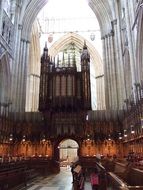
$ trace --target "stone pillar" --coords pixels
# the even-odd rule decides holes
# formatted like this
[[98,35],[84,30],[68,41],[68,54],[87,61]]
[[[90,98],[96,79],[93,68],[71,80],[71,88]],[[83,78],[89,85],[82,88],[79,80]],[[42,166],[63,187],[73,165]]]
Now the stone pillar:
[[2,32],[2,21],[3,9],[3,1],[5,0],[1,0],[0,3],[0,35]]
[[14,24],[15,16],[16,4],[16,0],[11,0],[10,13],[11,20]]
[[104,43],[104,62],[105,68],[104,66],[105,76],[105,92],[107,97],[107,92],[108,94],[108,100],[106,96],[106,102],[108,101],[108,109],[109,108],[114,109],[118,107],[117,98],[117,81],[116,77],[117,73],[116,74],[115,57],[114,43],[113,36],[113,32],[111,31],[110,33],[103,38],[104,42],[103,45]]
[[39,77],[41,76],[35,75],[35,111],[39,110],[38,109],[39,101],[39,80],[40,82]]
[[109,79],[108,84],[109,82],[108,86],[109,84],[109,89],[110,93],[109,91],[110,96],[109,100],[110,100],[109,104],[110,102],[110,109],[112,109],[113,105],[113,96],[112,81],[112,75],[111,60],[111,51],[110,38],[110,34],[108,34],[107,37],[107,49],[108,63],[108,73],[109,77],[108,75]]
[[23,69],[23,65],[22,65],[23,63],[23,59],[25,55],[24,56],[25,46],[25,40],[23,39],[21,39],[20,47],[19,56],[19,61],[17,71],[18,69],[17,76],[17,87],[16,89],[17,93],[16,100],[17,98],[16,105],[16,109],[19,113],[21,110],[20,111],[21,107],[20,101],[21,97],[20,97],[22,94],[21,95],[20,91],[22,87],[22,78],[23,72],[22,74]]
[[[17,23],[15,23],[15,42],[14,47],[15,49],[14,53],[15,51],[14,57],[15,59],[13,60],[12,75],[12,85],[11,90],[12,88],[11,92],[12,108],[12,109],[16,111],[17,109],[17,96],[18,98],[17,90],[17,86],[19,82],[18,80],[19,66],[19,57],[20,41],[21,35],[22,25],[18,25],[18,30],[16,30],[17,26]],[[18,19],[17,17],[17,21],[18,23]],[[17,16],[18,18],[18,15]]]
[[124,73],[123,62],[122,51],[121,40],[120,27],[118,23],[117,25],[117,20],[116,20],[112,21],[112,22],[114,33],[114,37],[115,41],[114,39],[115,46],[114,48],[116,53],[115,58],[115,69],[117,69],[116,78],[117,76],[117,86],[118,108],[121,109],[122,109],[124,100],[126,98],[125,93],[125,86]]
[[29,41],[25,40],[26,39],[21,39],[19,55],[19,58],[17,66],[17,77],[16,75],[17,80],[16,97],[16,110],[20,112],[23,111],[25,111],[25,101],[26,91],[25,87],[26,89],[26,85],[25,83],[27,79],[27,59],[29,52]]
[[109,87],[108,83],[109,79],[108,78],[107,63],[107,50],[106,37],[104,37],[106,36],[102,37],[103,49],[103,58],[104,72],[105,87],[105,99],[106,109],[109,109]]
[[28,92],[30,88],[30,75],[28,72],[27,80],[26,93],[26,111],[31,111],[30,108],[30,97]]
[[135,57],[136,59],[135,50],[135,43],[133,41],[132,22],[131,24],[130,13],[131,15],[130,11],[130,7],[129,7],[131,3],[128,3],[128,0],[125,0],[125,16],[127,29],[128,39],[128,43],[130,59],[131,70],[132,80],[132,85],[134,89],[135,87],[134,85],[137,81],[137,77],[136,68],[135,64],[136,66],[136,61]]
[[117,109],[118,106],[117,101],[117,81],[116,76],[117,74],[115,64],[115,54],[114,39],[114,34],[111,30],[111,33],[109,34],[110,44],[109,42],[110,48],[110,52],[111,58],[110,56],[111,60],[110,58],[111,70],[111,79],[112,81],[111,80],[112,84],[111,86],[112,90],[112,109]]
[[100,110],[100,91],[99,87],[100,89],[99,78],[101,76],[97,77],[96,78],[96,94],[97,108],[95,109]]
[[105,103],[105,94],[104,90],[105,92],[104,85],[104,75],[103,75],[96,77],[96,84],[97,94],[96,92],[97,96],[97,108],[98,110],[102,110],[106,108]]
[[137,78],[137,82],[141,82],[141,81],[143,78],[143,73],[141,68],[143,68],[143,50],[142,52],[143,46],[143,40],[142,36],[143,30],[143,6],[142,6],[138,13],[137,31],[137,35],[136,50],[136,62]]
[[26,56],[27,46],[26,48],[27,44],[26,40],[22,40],[23,44],[21,45],[23,46],[21,54],[21,58],[20,62],[21,68],[19,74],[20,72],[20,78],[19,76],[20,82],[19,97],[19,105],[20,103],[19,107],[19,111],[24,111],[23,102],[24,104],[24,81],[25,83],[24,78],[25,72],[24,74],[25,68],[25,62]]
[[30,41],[27,40],[26,43],[25,59],[24,65],[23,80],[22,93],[23,97],[21,101],[22,101],[22,110],[25,111],[26,101],[26,87],[27,83],[28,71],[29,55],[29,51]]

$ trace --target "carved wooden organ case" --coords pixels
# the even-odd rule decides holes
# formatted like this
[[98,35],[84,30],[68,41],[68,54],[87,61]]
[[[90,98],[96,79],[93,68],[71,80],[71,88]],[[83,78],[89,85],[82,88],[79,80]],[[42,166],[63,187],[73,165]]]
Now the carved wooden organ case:
[[56,62],[51,60],[48,54],[48,48],[45,46],[41,60],[41,70],[40,82],[39,105],[39,109],[43,114],[48,125],[50,125],[48,130],[50,131],[50,135],[53,134],[61,135],[64,134],[68,134],[72,135],[82,133],[83,128],[82,127],[86,111],[91,109],[90,74],[90,56],[88,52],[86,44],[84,44],[83,51],[81,55],[81,72],[77,71],[76,62],[75,56],[72,57],[72,61],[69,56],[67,61],[65,65],[64,55],[62,60],[64,61],[60,62],[58,57]]

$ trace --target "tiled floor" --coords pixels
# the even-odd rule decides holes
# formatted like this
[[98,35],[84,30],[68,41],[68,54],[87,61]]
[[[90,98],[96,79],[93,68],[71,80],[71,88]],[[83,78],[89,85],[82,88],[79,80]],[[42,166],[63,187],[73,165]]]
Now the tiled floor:
[[[41,178],[43,177],[37,179],[33,182],[30,184],[28,184],[27,190],[73,190],[72,183],[72,176],[70,170],[71,169],[62,168],[60,173],[56,175],[51,175],[45,178]],[[89,182],[87,181],[85,184],[85,190],[91,190],[91,186]]]

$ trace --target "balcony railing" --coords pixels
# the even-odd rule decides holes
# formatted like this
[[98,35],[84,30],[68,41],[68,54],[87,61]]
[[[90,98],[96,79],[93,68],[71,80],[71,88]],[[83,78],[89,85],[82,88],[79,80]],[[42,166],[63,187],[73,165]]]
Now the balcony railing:
[[14,50],[13,46],[14,38],[14,26],[11,20],[8,16],[6,12],[3,9],[2,18],[2,29],[0,35],[0,55],[1,57],[5,50],[6,51],[7,51],[12,58],[13,56],[13,52],[14,54],[13,50]]

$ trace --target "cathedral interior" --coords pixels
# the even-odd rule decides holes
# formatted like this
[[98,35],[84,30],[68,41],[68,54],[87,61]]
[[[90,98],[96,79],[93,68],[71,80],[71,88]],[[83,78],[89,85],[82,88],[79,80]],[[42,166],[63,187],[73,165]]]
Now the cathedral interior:
[[[21,0],[0,0],[0,190],[19,189],[25,188],[29,190],[33,184],[33,190],[73,190],[93,189],[106,190],[125,190],[134,189],[143,190],[143,0]],[[70,174],[60,173],[64,167],[67,173],[70,166],[73,179],[72,186],[63,181],[63,176],[68,179]],[[99,176],[99,184],[92,184],[91,175],[95,168]],[[49,175],[55,175],[54,181],[61,179],[61,183],[55,182],[58,186],[52,186]],[[45,181],[41,182],[42,186],[38,186],[39,181],[34,183],[30,182],[43,175]],[[44,182],[51,185],[44,186]],[[57,174],[61,176],[57,178]]]

